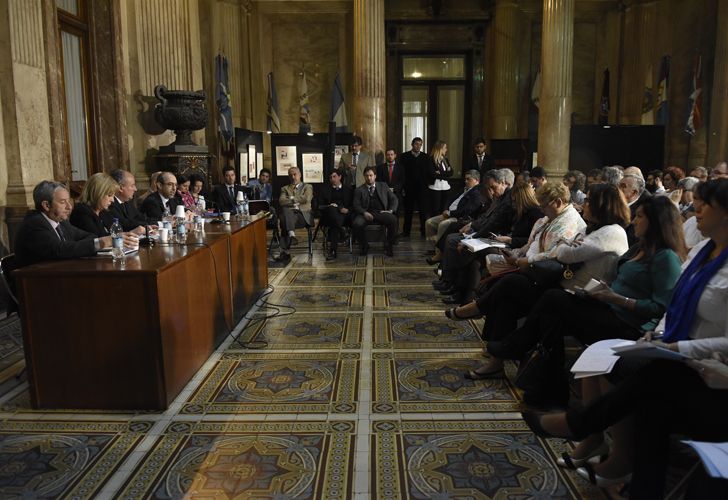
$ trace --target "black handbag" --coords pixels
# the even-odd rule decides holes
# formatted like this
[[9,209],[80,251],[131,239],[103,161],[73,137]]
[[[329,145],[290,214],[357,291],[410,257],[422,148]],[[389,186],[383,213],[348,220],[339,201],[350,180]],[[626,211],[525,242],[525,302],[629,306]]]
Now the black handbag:
[[515,386],[527,392],[539,393],[544,391],[551,378],[548,374],[553,370],[552,353],[552,347],[547,347],[540,341],[534,349],[530,351],[520,363],[514,382]]
[[546,259],[548,260],[537,261],[531,264],[521,272],[527,276],[536,284],[543,288],[550,288],[558,286],[561,280],[571,280],[574,276],[574,271],[578,269],[584,263],[570,264],[563,264],[557,260],[553,259]]

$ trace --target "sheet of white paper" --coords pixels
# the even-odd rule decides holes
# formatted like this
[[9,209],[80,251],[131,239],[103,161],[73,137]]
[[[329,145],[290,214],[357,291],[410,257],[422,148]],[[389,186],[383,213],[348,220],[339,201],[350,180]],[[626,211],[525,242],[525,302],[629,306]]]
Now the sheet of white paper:
[[276,176],[288,176],[288,170],[290,167],[297,166],[297,150],[296,146],[276,146]]
[[323,183],[323,153],[304,153],[302,157],[303,181],[307,183]]
[[248,179],[253,179],[257,177],[256,166],[257,157],[256,154],[256,146],[251,144],[252,145],[248,145],[248,164],[247,175]]
[[613,351],[614,346],[626,342],[621,339],[608,339],[597,342],[587,347],[571,368],[571,372],[575,374],[575,378],[582,378],[610,373],[619,358]]

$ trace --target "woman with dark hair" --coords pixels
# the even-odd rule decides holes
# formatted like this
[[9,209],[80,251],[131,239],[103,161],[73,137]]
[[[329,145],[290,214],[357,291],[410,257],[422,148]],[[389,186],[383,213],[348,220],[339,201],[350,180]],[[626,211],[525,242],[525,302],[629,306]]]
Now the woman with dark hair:
[[[550,351],[550,370],[543,377],[551,383],[539,393],[525,392],[524,399],[527,403],[537,405],[545,404],[564,405],[568,400],[568,386],[564,366],[564,336],[572,336],[587,344],[611,338],[637,339],[646,331],[654,329],[668,304],[686,252],[679,211],[667,197],[651,197],[638,208],[633,222],[638,243],[620,258],[616,277],[610,286],[604,282],[580,296],[556,288],[544,292],[529,314],[524,325],[513,332],[500,342],[488,342],[487,351],[498,359],[520,359],[539,342]],[[490,372],[486,365],[479,372]]]
[[190,192],[191,181],[187,176],[180,174],[176,174],[177,182],[177,186],[178,190],[176,195],[180,203],[184,205],[185,209],[193,209],[196,205],[196,201]]
[[[675,288],[665,316],[655,330],[664,333],[662,340],[653,343],[692,358],[687,364],[667,361],[645,363],[635,372],[631,363],[620,360],[608,377],[583,378],[584,404],[580,410],[539,416],[531,413],[523,414],[532,429],[542,435],[565,437],[582,440],[570,456],[565,457],[565,463],[600,486],[628,480],[632,471],[630,498],[662,498],[669,447],[667,438],[673,433],[687,435],[694,439],[710,441],[728,441],[728,428],[725,424],[728,407],[728,367],[714,359],[718,353],[724,362],[728,360],[728,318],[726,312],[728,297],[728,180],[715,180],[697,185],[695,196],[696,216],[700,231],[708,238],[691,250]],[[608,460],[591,469],[587,461],[590,457],[601,453],[605,447],[603,430],[611,426],[612,448]],[[644,339],[650,342],[652,335],[646,334]]]
[[194,173],[189,176],[190,186],[189,191],[196,203],[201,195],[204,197],[205,195],[205,185],[204,178],[198,174]]
[[662,182],[665,189],[668,193],[673,191],[678,188],[679,181],[685,177],[685,173],[683,169],[675,166],[670,166],[664,170],[662,178]]
[[[614,277],[617,261],[628,249],[625,227],[629,224],[630,213],[621,191],[612,184],[596,184],[591,187],[585,200],[583,216],[587,223],[587,233],[574,241],[563,241],[550,252],[549,256],[563,264],[582,264],[571,279],[560,280],[561,287],[572,290],[583,287],[592,279],[611,281]],[[545,291],[543,286],[535,283],[528,274],[514,273],[503,278],[488,292],[475,302],[478,311],[486,316],[484,338],[488,341],[504,340],[516,329],[518,318],[527,315]],[[477,370],[468,373],[469,378],[477,379],[489,377],[496,373],[502,374],[503,360],[491,352],[494,356]]]

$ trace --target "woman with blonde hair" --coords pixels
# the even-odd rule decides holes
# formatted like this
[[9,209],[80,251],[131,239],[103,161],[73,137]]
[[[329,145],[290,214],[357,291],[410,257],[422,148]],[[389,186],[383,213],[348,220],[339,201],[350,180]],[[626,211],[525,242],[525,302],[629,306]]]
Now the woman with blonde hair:
[[76,227],[101,237],[109,235],[109,229],[110,225],[105,224],[102,218],[103,213],[108,209],[112,202],[115,194],[119,190],[119,185],[112,177],[105,173],[95,173],[87,181],[78,202],[74,207],[70,217],[70,223]]
[[440,214],[444,211],[450,189],[450,185],[447,179],[453,176],[453,170],[447,157],[446,156],[448,148],[444,141],[437,141],[434,145],[431,152],[432,162],[430,169],[427,173],[428,185],[430,196],[429,217],[433,217]]

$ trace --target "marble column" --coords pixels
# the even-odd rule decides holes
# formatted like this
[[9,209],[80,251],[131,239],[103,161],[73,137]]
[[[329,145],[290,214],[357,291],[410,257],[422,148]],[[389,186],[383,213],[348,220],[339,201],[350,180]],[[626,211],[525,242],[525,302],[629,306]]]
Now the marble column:
[[543,22],[541,64],[541,81],[539,109],[538,164],[546,169],[549,176],[559,180],[569,168],[570,131],[572,108],[573,38],[574,22],[574,0],[543,0]]
[[376,154],[384,151],[386,138],[386,121],[385,106],[386,98],[385,45],[384,0],[354,0],[353,22],[354,42],[354,87],[352,128],[356,134],[362,137],[365,148]]
[[514,139],[518,137],[518,96],[519,84],[518,49],[517,40],[519,36],[518,7],[515,0],[498,0],[496,4],[493,29],[494,41],[493,80],[491,102],[491,139]]
[[[711,168],[717,163],[728,159],[728,37],[721,35],[728,20],[728,0],[719,0],[717,20],[717,32],[714,62],[714,76],[712,86],[710,117],[708,134],[708,155],[706,167]],[[703,62],[707,62],[704,57]]]

